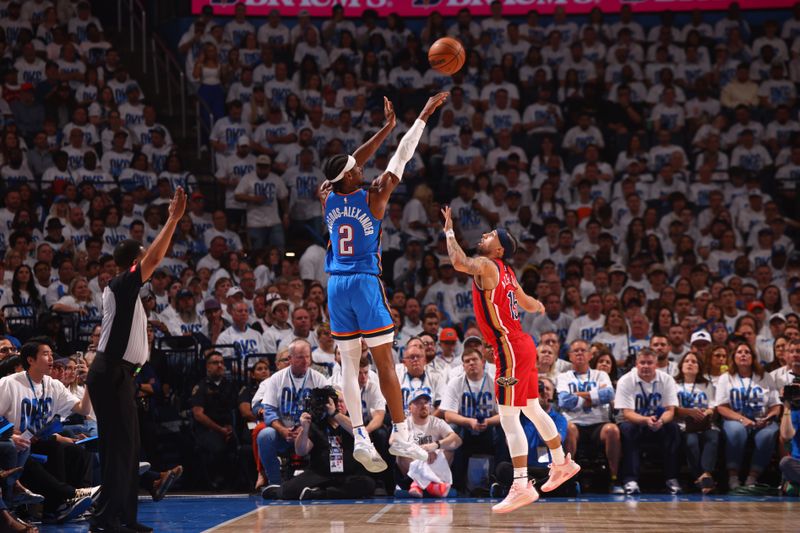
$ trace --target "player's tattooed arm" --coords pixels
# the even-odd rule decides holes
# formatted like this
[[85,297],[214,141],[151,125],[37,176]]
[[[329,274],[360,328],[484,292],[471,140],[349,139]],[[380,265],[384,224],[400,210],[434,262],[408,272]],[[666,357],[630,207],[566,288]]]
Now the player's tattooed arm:
[[384,113],[386,122],[383,127],[364,144],[357,149],[353,154],[353,156],[358,166],[363,166],[374,154],[382,144],[396,125],[396,118],[394,109],[392,103],[384,96]]
[[533,313],[544,313],[545,309],[541,301],[525,293],[521,286],[517,285],[515,295],[518,303],[525,311]]
[[468,273],[474,276],[490,276],[494,274],[497,268],[493,262],[487,258],[481,256],[473,258],[467,257],[457,240],[453,230],[453,224],[450,206],[445,206],[442,210],[442,214],[444,218],[444,230],[446,238],[448,253],[455,269],[462,272]]

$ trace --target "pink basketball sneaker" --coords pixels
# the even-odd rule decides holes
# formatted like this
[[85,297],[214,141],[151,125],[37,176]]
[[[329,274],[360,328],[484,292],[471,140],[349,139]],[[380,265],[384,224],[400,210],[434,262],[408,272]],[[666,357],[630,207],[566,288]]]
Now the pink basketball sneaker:
[[496,513],[509,513],[523,506],[537,501],[540,496],[529,480],[525,488],[519,488],[516,484],[512,484],[508,494],[504,500],[492,507],[492,511]]
[[540,489],[544,492],[549,492],[556,489],[565,482],[575,476],[580,471],[581,467],[571,459],[571,454],[566,454],[564,463],[560,465],[549,464],[550,472],[548,480]]

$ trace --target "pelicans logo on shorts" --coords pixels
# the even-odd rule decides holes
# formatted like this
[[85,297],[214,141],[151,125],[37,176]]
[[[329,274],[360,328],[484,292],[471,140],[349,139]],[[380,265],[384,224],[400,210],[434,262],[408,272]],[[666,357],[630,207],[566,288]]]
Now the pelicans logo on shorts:
[[505,387],[512,387],[520,381],[518,379],[512,376],[503,376],[496,379],[496,383],[500,386]]

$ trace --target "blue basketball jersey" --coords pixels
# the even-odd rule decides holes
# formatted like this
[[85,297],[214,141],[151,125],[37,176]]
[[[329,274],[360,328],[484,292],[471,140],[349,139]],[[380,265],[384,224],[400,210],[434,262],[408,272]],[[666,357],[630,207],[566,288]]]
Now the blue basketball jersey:
[[333,274],[344,274],[359,273],[381,275],[381,251],[380,242],[382,221],[372,215],[367,201],[368,195],[366,190],[361,189],[347,195],[343,195],[331,192],[327,198],[325,206],[325,220],[330,234],[326,260],[326,272]]

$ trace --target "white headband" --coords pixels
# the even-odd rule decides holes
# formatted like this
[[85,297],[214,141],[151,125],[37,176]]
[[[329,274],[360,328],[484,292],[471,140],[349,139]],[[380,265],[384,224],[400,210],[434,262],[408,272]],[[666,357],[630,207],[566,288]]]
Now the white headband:
[[347,162],[342,170],[334,179],[330,180],[331,184],[339,181],[343,178],[345,173],[353,169],[356,165],[356,161],[352,155],[347,155]]

